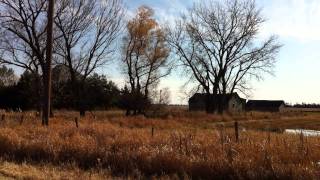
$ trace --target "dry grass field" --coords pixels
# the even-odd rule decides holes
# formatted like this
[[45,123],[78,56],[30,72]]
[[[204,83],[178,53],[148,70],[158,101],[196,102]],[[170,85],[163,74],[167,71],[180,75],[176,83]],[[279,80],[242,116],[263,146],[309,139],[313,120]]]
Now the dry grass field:
[[[49,176],[53,179],[107,179],[114,178],[143,179],[147,178],[176,179],[318,179],[320,175],[320,137],[305,137],[296,135],[282,134],[283,130],[287,128],[302,128],[320,130],[320,114],[314,113],[260,113],[256,112],[238,115],[229,115],[219,116],[200,113],[191,113],[183,111],[173,111],[164,118],[126,117],[119,111],[88,113],[86,117],[79,120],[79,128],[75,124],[76,112],[61,111],[55,113],[55,117],[51,119],[49,127],[42,127],[40,121],[33,112],[17,113],[6,113],[0,120],[0,177],[24,179],[45,179]],[[239,122],[239,141],[235,141],[234,120]]]

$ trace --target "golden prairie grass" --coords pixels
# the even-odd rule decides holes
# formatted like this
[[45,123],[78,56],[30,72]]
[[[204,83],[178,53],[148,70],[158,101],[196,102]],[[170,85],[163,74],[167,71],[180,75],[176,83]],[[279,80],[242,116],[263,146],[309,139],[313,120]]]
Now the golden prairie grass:
[[91,170],[86,171],[69,165],[67,166],[53,166],[49,164],[39,164],[37,165],[24,162],[25,163],[16,163],[4,161],[0,161],[0,179],[28,179],[32,180],[49,179],[72,179],[76,180],[81,179],[102,179],[100,180],[107,179],[114,179],[114,177],[109,173],[107,171]]
[[[97,113],[95,119],[89,116],[80,120],[80,127],[76,128],[73,121],[74,113],[60,113],[50,121],[50,127],[41,127],[39,120],[30,117],[20,124],[18,114],[15,123],[13,118],[0,123],[0,156],[3,160],[18,163],[28,162],[34,164],[49,164],[53,166],[60,167],[66,164],[71,164],[85,172],[92,170],[107,172],[112,176],[125,177],[157,177],[203,179],[317,179],[320,175],[320,138],[314,137],[302,137],[291,135],[265,132],[253,130],[241,131],[239,143],[235,141],[234,132],[232,128],[233,121],[240,117],[207,115],[201,114],[187,114],[166,119],[147,119],[143,117],[124,117],[120,115],[113,116],[103,112]],[[295,115],[265,114],[253,115],[261,118],[245,119],[245,114],[239,122],[241,126],[251,129],[263,127],[262,122],[278,120],[281,125],[290,124],[289,121],[295,122],[299,119],[306,121],[311,118],[317,119],[317,115]],[[152,136],[152,126],[155,130]],[[223,121],[225,126],[220,126]],[[263,118],[268,115],[268,119]]]

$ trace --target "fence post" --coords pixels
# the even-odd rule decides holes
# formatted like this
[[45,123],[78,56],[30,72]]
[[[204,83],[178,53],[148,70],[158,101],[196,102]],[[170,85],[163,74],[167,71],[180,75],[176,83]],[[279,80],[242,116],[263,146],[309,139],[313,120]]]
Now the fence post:
[[180,133],[179,135],[179,151],[181,155],[182,153],[182,138]]
[[21,115],[20,120],[20,125],[22,125],[24,119],[24,115]]
[[301,128],[300,139],[301,147],[301,151],[303,151],[304,147],[304,138],[303,131]]
[[271,130],[270,126],[271,128],[270,123],[269,121],[267,128],[267,141],[270,146],[271,140]]
[[1,120],[4,121],[5,121],[5,114],[2,114]]
[[78,122],[78,117],[75,118],[75,122],[77,129],[79,127]]
[[235,134],[236,142],[240,141],[239,140],[239,134],[238,125],[238,121],[235,121],[234,126],[235,130]]
[[220,136],[220,140],[222,148],[223,148],[225,140],[224,133],[224,125],[222,124],[218,126],[219,128]]
[[153,125],[151,130],[152,138],[154,135],[154,129]]

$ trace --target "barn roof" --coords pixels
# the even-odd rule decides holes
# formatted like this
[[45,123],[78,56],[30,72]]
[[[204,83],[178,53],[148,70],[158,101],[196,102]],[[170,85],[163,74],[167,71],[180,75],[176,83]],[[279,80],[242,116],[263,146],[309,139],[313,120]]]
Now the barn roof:
[[[238,98],[243,99],[236,93],[230,93],[228,94],[224,94],[226,95],[221,94],[217,94],[215,97],[215,101],[217,99],[222,99],[223,97],[227,99],[228,101],[231,97],[236,96]],[[195,100],[205,100],[207,94],[203,93],[195,93],[189,100],[189,101],[192,100],[190,101]],[[209,95],[213,96],[212,94]]]
[[250,108],[254,107],[258,108],[256,107],[272,108],[277,108],[286,103],[282,100],[249,100],[246,105],[246,107]]

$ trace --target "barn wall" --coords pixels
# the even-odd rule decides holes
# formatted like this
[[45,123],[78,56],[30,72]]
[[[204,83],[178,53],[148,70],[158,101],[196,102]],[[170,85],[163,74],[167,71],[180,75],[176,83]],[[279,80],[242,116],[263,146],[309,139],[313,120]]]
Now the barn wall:
[[279,111],[280,112],[284,112],[285,106],[283,103],[279,108],[278,112]]
[[243,100],[234,96],[229,100],[228,105],[228,111],[231,113],[239,113],[243,111],[244,109],[244,105],[242,101]]
[[253,107],[246,109],[249,111],[254,111],[269,112],[280,112],[280,108],[276,107]]
[[206,108],[205,101],[199,98],[194,98],[190,100],[189,103],[189,110],[192,111],[204,111]]
[[[245,109],[245,100],[240,98],[237,96],[232,96],[231,98],[225,105],[224,111],[227,111],[231,113],[236,113],[243,112]],[[198,97],[193,97],[189,99],[189,110],[192,111],[205,111],[206,109],[206,107],[205,98],[197,96]]]

